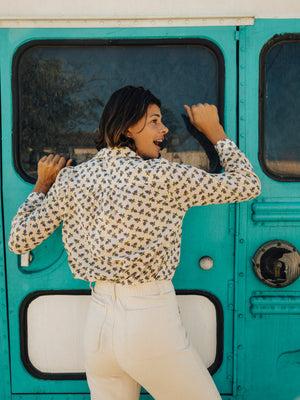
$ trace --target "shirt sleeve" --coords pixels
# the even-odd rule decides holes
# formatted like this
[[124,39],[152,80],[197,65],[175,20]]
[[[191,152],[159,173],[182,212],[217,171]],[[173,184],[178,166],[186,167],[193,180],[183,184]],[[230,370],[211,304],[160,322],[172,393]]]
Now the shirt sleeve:
[[249,200],[256,197],[260,194],[261,188],[259,179],[254,172],[251,164],[246,157],[230,139],[223,139],[218,142],[215,147],[219,155],[221,164],[225,172],[218,174],[212,174],[196,168],[182,164],[177,164],[171,172],[171,177],[169,187],[170,194],[173,200],[182,210],[186,210],[192,206],[239,202]]
[[68,168],[64,168],[58,175],[56,180],[45,197],[44,193],[33,192],[29,195],[24,203],[20,207],[12,222],[10,235],[8,245],[10,250],[17,254],[23,254],[35,248],[43,241],[59,226],[62,221],[65,210],[65,200],[68,188],[66,176]]

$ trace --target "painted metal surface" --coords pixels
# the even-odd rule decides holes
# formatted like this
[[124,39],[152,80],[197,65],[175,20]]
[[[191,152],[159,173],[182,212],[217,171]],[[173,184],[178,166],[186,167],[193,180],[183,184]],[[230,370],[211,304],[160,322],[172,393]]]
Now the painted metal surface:
[[280,182],[273,180],[264,174],[258,160],[259,132],[259,61],[261,49],[273,36],[290,32],[299,32],[300,28],[299,20],[284,21],[258,20],[253,27],[241,27],[239,34],[240,39],[239,54],[239,103],[240,147],[245,150],[261,180],[262,186],[262,195],[251,204],[245,203],[238,206],[238,220],[236,244],[236,303],[235,326],[235,385],[237,398],[250,400],[269,398],[275,399],[294,400],[300,396],[299,373],[299,350],[300,316],[290,304],[284,311],[283,304],[289,300],[294,304],[300,292],[300,279],[283,289],[270,288],[258,279],[253,271],[251,259],[259,247],[270,240],[281,239],[289,242],[299,250],[300,246],[300,225],[297,216],[298,203],[300,196],[300,182]]
[[[223,52],[225,63],[225,128],[231,138],[236,139],[236,116],[234,112],[236,105],[236,52],[235,27],[224,27],[220,28],[208,27],[201,28],[121,29],[53,30],[49,29],[27,30],[2,30],[0,37],[3,54],[1,67],[2,75],[2,97],[7,100],[2,103],[3,145],[5,150],[3,154],[4,181],[5,227],[6,235],[10,234],[10,222],[18,207],[32,189],[32,185],[22,180],[15,170],[12,155],[12,102],[11,83],[13,55],[20,45],[28,41],[38,39],[81,39],[164,38],[199,37],[213,41]],[[226,360],[213,376],[221,392],[225,394],[232,394],[232,376],[233,306],[232,291],[226,283],[233,280],[234,252],[234,204],[191,209],[184,220],[183,239],[180,265],[174,279],[175,289],[201,289],[212,293],[222,302],[224,314],[224,356]],[[9,316],[12,384],[11,391],[19,398],[26,398],[26,394],[37,396],[37,393],[53,394],[74,394],[74,400],[81,393],[88,393],[86,381],[43,380],[35,378],[26,371],[21,361],[18,310],[22,301],[29,293],[40,290],[88,289],[88,283],[73,279],[67,264],[67,258],[62,246],[60,229],[33,252],[33,263],[28,267],[21,267],[19,257],[7,251],[7,289]],[[210,270],[204,270],[199,267],[199,259],[207,254],[214,259],[214,267]],[[219,221],[217,227],[215,221]]]
[[[256,20],[254,26],[245,26],[236,31],[235,27],[191,27],[143,29],[19,29],[4,29],[0,32],[1,72],[3,195],[4,220],[6,239],[10,228],[10,222],[18,206],[32,189],[32,185],[22,180],[15,171],[12,159],[12,114],[11,67],[13,54],[21,44],[31,40],[53,38],[136,38],[201,37],[211,40],[219,46],[225,57],[225,128],[230,137],[236,139],[237,121],[239,129],[239,146],[247,154],[262,182],[262,195],[256,201],[234,205],[210,206],[191,209],[184,219],[181,261],[173,282],[177,289],[200,289],[209,291],[217,296],[222,303],[224,311],[224,352],[222,365],[214,377],[224,400],[262,400],[269,397],[275,400],[297,400],[300,396],[299,374],[300,356],[299,336],[300,332],[300,316],[299,311],[300,279],[283,289],[268,287],[255,276],[251,259],[259,247],[270,240],[281,239],[291,243],[300,251],[299,232],[300,226],[299,215],[300,182],[278,182],[265,175],[258,161],[259,133],[259,60],[261,49],[275,34],[300,32],[299,20],[290,20]],[[5,378],[0,380],[0,400],[85,400],[90,399],[85,381],[48,381],[36,379],[28,374],[21,362],[18,311],[19,306],[26,295],[36,290],[88,289],[87,284],[73,279],[68,269],[66,257],[61,244],[60,232],[58,231],[34,253],[36,267],[20,268],[19,258],[6,250],[6,262],[7,286],[2,260],[0,268],[1,334],[0,339],[1,353],[0,362],[1,374]],[[199,268],[199,259],[210,256],[214,263],[211,269]],[[10,343],[8,347],[8,328],[6,316],[7,299],[8,305]],[[238,58],[238,75],[236,71],[236,41],[239,45]],[[143,393],[141,399],[150,400],[151,396]],[[235,114],[238,99],[238,121]]]
[[0,205],[0,216],[1,214],[0,222],[0,372],[1,376],[0,383],[0,399],[9,399],[10,395],[10,371],[9,348],[9,336],[7,316],[6,278],[5,251],[5,243],[3,225],[2,193],[2,173],[0,179],[1,188]]
[[300,296],[287,294],[278,296],[266,294],[266,295],[251,296],[250,301],[251,305],[250,310],[253,316],[260,315],[275,315],[273,314],[282,315],[300,315]]
[[252,209],[253,210],[252,219],[253,221],[262,223],[267,222],[275,222],[282,221],[287,222],[300,221],[300,202],[295,201],[285,202],[287,201],[277,202],[272,202],[267,201],[263,202],[254,202]]

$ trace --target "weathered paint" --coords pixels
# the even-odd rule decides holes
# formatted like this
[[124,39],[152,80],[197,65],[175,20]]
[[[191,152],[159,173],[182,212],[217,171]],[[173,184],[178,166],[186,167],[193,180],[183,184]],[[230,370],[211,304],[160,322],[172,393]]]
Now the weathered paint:
[[[234,26],[204,27],[166,27],[119,29],[1,29],[0,35],[3,201],[4,228],[6,241],[10,228],[10,222],[18,206],[32,189],[32,185],[22,180],[14,169],[12,158],[12,113],[11,68],[13,54],[19,46],[28,41],[37,39],[100,38],[158,38],[203,37],[217,44],[223,53],[225,61],[225,129],[231,138],[237,139],[237,117],[239,124],[239,145],[252,162],[261,179],[263,189],[262,196],[254,201],[238,205],[205,207],[191,209],[184,220],[181,262],[174,279],[175,286],[179,289],[201,288],[216,294],[222,302],[225,313],[225,342],[223,364],[214,377],[224,399],[259,400],[269,397],[275,400],[294,400],[300,396],[299,382],[299,313],[292,307],[291,312],[284,312],[285,296],[298,303],[300,288],[300,279],[283,290],[268,287],[258,280],[252,270],[251,257],[262,244],[273,239],[281,239],[291,242],[300,250],[298,213],[300,189],[299,182],[280,182],[272,180],[264,174],[258,160],[258,118],[259,57],[262,46],[275,35],[290,32],[299,32],[300,26],[298,19],[281,20],[255,20],[254,25],[241,27],[238,32]],[[55,261],[53,268],[37,273],[22,273],[18,267],[19,259],[1,246],[0,282],[1,346],[0,366],[2,377],[0,384],[1,399],[32,400],[88,400],[86,381],[43,381],[30,376],[25,370],[20,359],[19,342],[18,309],[23,298],[31,291],[53,289],[87,289],[87,283],[73,280],[68,270],[64,253]],[[37,251],[37,257],[45,262],[50,252],[62,248],[59,231]],[[197,263],[203,255],[213,257],[214,267],[210,270],[202,270]],[[10,348],[8,344],[7,298],[9,320]],[[253,312],[253,303],[261,302],[258,311]],[[236,52],[238,43],[239,62],[237,75]],[[151,400],[150,396],[143,394],[140,399]],[[239,105],[239,115],[235,113],[237,101]],[[274,300],[276,308],[277,313],[273,312]]]

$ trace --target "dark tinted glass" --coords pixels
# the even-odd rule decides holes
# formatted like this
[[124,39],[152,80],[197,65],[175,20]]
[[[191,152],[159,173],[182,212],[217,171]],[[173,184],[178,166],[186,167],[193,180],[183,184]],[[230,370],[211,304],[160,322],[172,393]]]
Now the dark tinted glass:
[[300,176],[300,79],[300,40],[290,40],[286,41],[280,41],[271,46],[264,52],[263,57],[264,67],[261,74],[264,74],[263,85],[262,111],[263,121],[261,132],[262,146],[261,153],[261,160],[266,170],[266,172],[276,179],[283,180],[299,180]]
[[15,92],[15,110],[17,114],[15,125],[15,135],[16,165],[18,170],[25,179],[32,181],[36,176],[37,161],[44,155],[50,153],[59,153],[72,158],[79,163],[91,158],[96,152],[95,143],[99,118],[104,105],[112,92],[126,85],[142,86],[151,90],[162,102],[163,121],[169,127],[167,154],[163,155],[170,160],[188,163],[209,170],[217,170],[218,160],[213,149],[187,125],[182,115],[185,111],[182,105],[203,102],[215,104],[219,107],[222,116],[222,82],[224,78],[222,57],[218,54],[218,49],[212,49],[207,43],[169,44],[153,43],[117,45],[96,45],[88,43],[79,46],[75,44],[52,45],[34,45],[21,50],[15,58],[16,87]]

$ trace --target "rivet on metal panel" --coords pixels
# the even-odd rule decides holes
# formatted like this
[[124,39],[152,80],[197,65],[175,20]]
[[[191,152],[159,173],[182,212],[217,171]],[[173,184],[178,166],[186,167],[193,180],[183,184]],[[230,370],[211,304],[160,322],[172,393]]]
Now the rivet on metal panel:
[[243,314],[238,314],[238,318],[242,319],[244,317]]
[[243,348],[243,344],[242,346],[241,344],[237,346],[238,351],[239,350],[242,350]]
[[245,241],[244,239],[240,239],[239,241],[242,245]]
[[244,277],[244,273],[242,272],[240,272],[239,275],[239,277]]
[[234,282],[231,280],[228,281],[227,296],[227,306],[229,310],[233,310],[234,308]]

